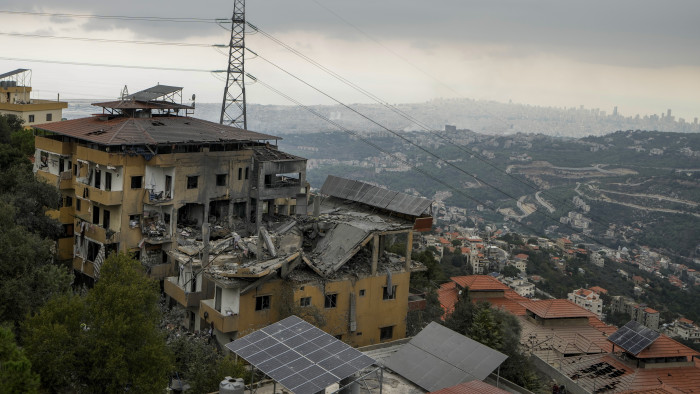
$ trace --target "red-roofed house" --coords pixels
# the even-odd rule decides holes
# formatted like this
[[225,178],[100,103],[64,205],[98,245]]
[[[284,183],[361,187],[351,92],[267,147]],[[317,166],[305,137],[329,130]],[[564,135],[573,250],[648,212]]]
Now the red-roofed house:
[[600,295],[601,294],[608,294],[608,291],[605,289],[601,287],[597,286],[593,286],[593,287],[588,288],[592,291]]
[[594,292],[595,291],[580,288],[569,293],[567,299],[577,305],[582,307],[587,310],[593,312],[596,316],[601,317],[603,309],[603,302],[598,293]]

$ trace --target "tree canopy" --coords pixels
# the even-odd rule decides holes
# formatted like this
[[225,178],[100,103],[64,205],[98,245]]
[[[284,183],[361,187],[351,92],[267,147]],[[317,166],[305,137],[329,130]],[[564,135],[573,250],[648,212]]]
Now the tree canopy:
[[106,259],[101,271],[101,278],[86,295],[63,295],[50,300],[37,314],[28,319],[25,325],[25,346],[30,359],[41,376],[43,387],[58,391],[99,392],[121,392],[127,390],[138,392],[158,392],[167,386],[169,373],[172,369],[172,355],[166,346],[164,333],[158,328],[160,317],[158,283],[145,276],[141,264],[124,254],[113,254]]
[[52,264],[53,252],[53,238],[60,229],[58,222],[46,216],[46,209],[57,207],[59,194],[57,188],[35,179],[30,162],[27,157],[28,153],[33,152],[33,139],[27,140],[32,133],[21,128],[21,120],[13,116],[0,115],[0,224],[0,248],[3,252],[0,256],[0,274],[3,278],[0,288],[0,322],[11,323],[15,329],[24,318],[26,314],[35,312],[52,296],[69,290],[72,280],[71,272],[66,268]]

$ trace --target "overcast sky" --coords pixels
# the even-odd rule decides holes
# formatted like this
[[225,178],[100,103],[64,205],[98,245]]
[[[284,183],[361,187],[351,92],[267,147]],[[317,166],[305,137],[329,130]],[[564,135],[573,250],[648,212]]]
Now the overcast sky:
[[[610,112],[615,105],[623,115],[660,113],[669,108],[689,122],[700,113],[700,1],[646,0],[436,0],[431,2],[408,0],[297,0],[248,0],[245,19],[390,103],[421,102],[440,97],[461,97],[560,107],[597,107]],[[211,44],[226,44],[230,33],[213,23],[187,23],[36,16],[0,13],[0,57],[73,62],[215,70],[226,68],[227,55],[207,47],[162,46],[19,37],[6,33]],[[32,68],[35,98],[52,98],[59,92],[63,98],[115,98],[126,84],[132,92],[158,83],[182,86],[187,97],[196,92],[198,102],[220,102],[224,83],[211,73],[115,68],[56,64],[0,59],[0,73],[19,68]],[[159,1],[0,0],[0,10],[79,14],[211,18],[231,18],[233,0]],[[346,103],[371,102],[365,96],[352,91],[259,33],[246,35],[246,46]],[[247,57],[246,71],[307,104],[330,104],[330,100],[310,90],[253,55]],[[247,88],[249,103],[290,104],[260,84],[251,83]]]

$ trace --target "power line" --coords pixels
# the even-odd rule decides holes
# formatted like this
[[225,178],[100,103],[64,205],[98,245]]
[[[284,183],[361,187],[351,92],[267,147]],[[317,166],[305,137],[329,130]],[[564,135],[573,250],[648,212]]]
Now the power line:
[[[286,99],[309,112],[315,116],[331,124],[346,133],[369,145],[400,163],[444,186],[465,197],[479,204],[483,205],[488,209],[495,212],[495,210],[487,204],[457,188],[447,183],[441,179],[420,168],[417,167],[384,149],[353,131],[332,120],[316,111],[312,108],[303,104],[297,100],[255,77],[247,73],[247,77]],[[582,236],[597,243],[607,246],[605,243],[587,234],[578,231],[569,225],[566,226]],[[519,223],[520,226],[536,234],[540,231],[522,223]],[[547,218],[553,219],[545,214]]]
[[146,45],[180,46],[189,47],[214,47],[217,45],[211,44],[190,43],[176,42],[152,41],[134,40],[126,40],[104,39],[98,38],[76,37],[45,35],[33,34],[11,33],[4,33],[0,32],[0,35],[16,37],[33,38],[39,38],[58,39],[65,40],[84,41],[108,43],[133,44]]
[[[451,167],[460,172],[473,178],[478,181],[499,192],[505,196],[517,202],[518,198],[493,185],[455,165],[440,156],[421,146],[383,125],[366,115],[335,98],[293,74],[262,56],[257,54],[259,58],[267,62],[298,81],[316,91],[363,118],[385,130],[398,138]],[[395,158],[395,155],[390,155],[401,162],[422,173],[431,177],[431,179],[437,180],[425,172],[415,167],[403,160]],[[545,211],[536,209],[534,210],[541,213],[547,218],[555,222],[560,223],[557,219],[548,215]],[[479,204],[487,205],[464,193],[461,193]],[[388,155],[386,151],[379,148],[372,143],[368,143]],[[578,232],[574,227],[567,224],[565,225],[573,231]],[[441,181],[438,181],[442,184],[456,190],[454,187],[448,185]],[[340,127],[337,122],[330,122],[338,127]],[[312,110],[312,113],[316,114],[318,113]],[[292,99],[286,95],[285,98]]]
[[145,16],[130,16],[122,15],[118,16],[106,15],[84,14],[62,13],[35,12],[21,11],[0,10],[0,14],[19,15],[41,16],[46,17],[79,18],[94,19],[119,20],[147,21],[152,22],[165,22],[188,23],[211,23],[215,24],[222,23],[226,23],[227,21],[223,19],[213,18],[195,18],[189,17],[185,18],[169,17]]
[[[414,124],[435,135],[442,140],[447,142],[459,150],[470,156],[475,158],[492,168],[504,174],[508,177],[532,189],[536,192],[540,192],[546,197],[571,209],[575,209],[575,205],[569,201],[557,199],[526,179],[516,176],[495,165],[488,159],[477,152],[472,152],[465,149],[461,146],[431,127],[423,123],[412,116],[389,104],[385,101],[333,71],[319,63],[280,40],[247,21],[249,27],[296,55],[369,98]],[[603,221],[590,214],[589,215],[592,219],[600,225]],[[509,195],[485,182],[483,182],[506,195]],[[470,174],[473,178],[477,179],[477,177]],[[515,197],[509,196],[510,197],[517,200]]]
[[28,62],[42,63],[59,64],[83,66],[107,67],[116,68],[143,69],[154,70],[173,71],[196,72],[208,72],[206,73],[226,72],[221,70],[198,69],[190,68],[162,67],[152,66],[121,65],[115,64],[93,63],[82,62],[62,61],[55,60],[33,59],[6,57],[0,57],[0,60],[4,60]]

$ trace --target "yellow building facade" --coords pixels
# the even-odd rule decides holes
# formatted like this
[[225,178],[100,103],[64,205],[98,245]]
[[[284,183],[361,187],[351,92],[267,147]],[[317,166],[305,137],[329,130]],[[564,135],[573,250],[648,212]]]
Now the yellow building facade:
[[25,69],[18,69],[7,73],[0,74],[0,115],[13,115],[23,120],[25,127],[31,127],[51,122],[60,121],[62,118],[62,111],[69,105],[65,102],[48,100],[30,99],[32,88],[30,84],[31,78],[31,70]]

